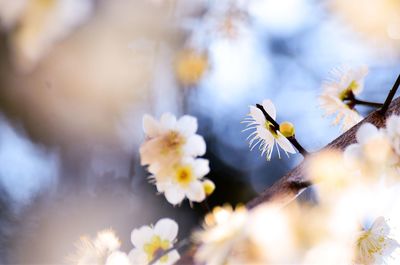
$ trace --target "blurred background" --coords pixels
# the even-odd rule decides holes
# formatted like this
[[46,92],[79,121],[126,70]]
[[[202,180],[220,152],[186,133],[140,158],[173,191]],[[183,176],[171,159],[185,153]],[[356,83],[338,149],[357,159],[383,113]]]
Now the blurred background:
[[[204,211],[197,203],[191,209],[187,201],[177,208],[168,204],[163,195],[157,195],[155,186],[148,183],[146,170],[140,164],[138,149],[144,138],[141,121],[143,114],[148,113],[157,117],[168,111],[178,116],[189,114],[198,117],[200,134],[205,137],[207,144],[206,158],[210,160],[211,173],[207,176],[216,183],[216,191],[207,201],[212,205],[245,203],[269,186],[301,161],[301,155],[278,158],[276,153],[269,163],[257,150],[249,151],[242,121],[248,112],[248,106],[269,98],[276,104],[279,122],[287,120],[295,124],[297,139],[310,151],[318,150],[340,134],[340,128],[330,126],[331,119],[323,118],[317,99],[323,80],[328,77],[331,69],[345,64],[350,66],[369,65],[363,99],[382,102],[400,71],[400,1],[396,0],[236,0],[0,0],[0,185],[0,264],[63,264],[81,235],[94,235],[103,228],[113,228],[124,244],[122,249],[127,251],[131,248],[130,233],[133,228],[155,222],[162,217],[174,218],[180,225],[179,238],[184,238],[200,221]],[[370,109],[360,109],[365,115]]]

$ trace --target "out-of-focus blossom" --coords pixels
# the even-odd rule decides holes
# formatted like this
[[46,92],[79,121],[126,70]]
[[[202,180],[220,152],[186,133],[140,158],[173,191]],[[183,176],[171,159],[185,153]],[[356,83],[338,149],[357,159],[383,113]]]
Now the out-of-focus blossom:
[[110,230],[104,230],[99,232],[94,240],[87,237],[82,237],[80,242],[77,243],[77,249],[78,249],[76,257],[73,257],[73,260],[77,260],[74,262],[79,265],[102,265],[106,264],[108,257],[114,252],[118,250],[121,244],[119,240],[116,236],[114,232]]
[[373,223],[371,227],[363,230],[360,234],[357,240],[356,247],[356,255],[355,259],[357,264],[363,264],[367,265],[372,264],[384,264],[386,258],[390,257],[393,252],[400,246],[396,240],[389,237],[390,232],[390,228],[389,226],[383,217],[378,217]]
[[0,22],[3,28],[4,28],[8,30],[15,25],[17,21],[21,15],[27,3],[27,0],[15,0],[11,1],[7,0],[0,0]]
[[382,176],[389,167],[393,165],[395,156],[392,150],[389,139],[383,129],[379,129],[369,123],[364,123],[358,130],[356,134],[357,143],[348,146],[345,150],[344,155],[350,167],[361,170],[361,174],[365,177],[371,176],[376,178]]
[[[254,106],[250,106],[250,112],[247,118],[242,122],[247,123],[247,127],[249,127],[244,130],[255,129],[255,131],[250,134],[248,138],[250,138],[249,144],[251,150],[257,145],[259,144],[259,149],[262,155],[266,154],[267,161],[271,159],[273,149],[275,145],[279,146],[283,149],[286,154],[291,153],[293,154],[297,152],[289,141],[279,130],[279,128],[275,128],[273,124],[268,121],[264,116],[261,110]],[[266,112],[275,120],[276,118],[276,110],[274,105],[271,100],[265,100],[261,103]],[[277,148],[279,157],[280,155],[279,148]]]
[[178,58],[176,65],[176,75],[178,80],[182,85],[187,86],[193,86],[197,84],[202,78],[209,67],[208,58],[206,54],[193,50],[186,50],[181,52]]
[[195,159],[188,157],[183,159],[180,163],[174,166],[173,173],[172,175],[165,178],[158,179],[157,174],[151,177],[155,182],[158,192],[164,193],[168,202],[174,205],[181,203],[185,198],[185,197],[194,202],[202,202],[206,197],[206,195],[202,180],[205,175],[209,173],[209,161],[205,159]]
[[394,164],[399,168],[400,168],[400,116],[395,115],[391,115],[388,119],[386,123],[386,129],[385,131],[388,137],[391,146],[393,151],[394,151],[395,157],[393,157]]
[[332,72],[332,77],[323,83],[323,90],[319,98],[320,106],[325,112],[325,115],[337,115],[333,123],[334,125],[342,123],[342,130],[345,131],[363,119],[354,108],[354,106],[351,101],[348,103],[344,102],[350,99],[362,91],[364,84],[364,79],[368,72],[368,68],[364,66],[357,69],[353,69],[346,67],[334,69]]
[[231,264],[230,261],[235,258],[233,253],[238,245],[242,245],[244,239],[245,241],[245,232],[247,228],[246,224],[248,220],[248,211],[243,207],[238,207],[234,210],[229,206],[222,207],[215,207],[212,212],[205,216],[204,230],[195,232],[193,236],[194,239],[199,245],[194,257],[196,262],[208,265],[211,264],[215,265],[220,264]]
[[[148,226],[142,226],[141,228],[132,230],[131,239],[134,246],[129,255],[132,264],[148,264],[165,251],[171,249],[175,243],[178,232],[178,224],[172,219],[165,218],[159,220],[154,227]],[[159,265],[163,264],[164,265],[173,264],[181,258],[177,250],[172,250],[167,254],[159,258],[155,264]]]
[[196,118],[186,115],[177,120],[175,116],[169,113],[164,113],[159,122],[149,115],[145,115],[143,118],[143,128],[147,138],[140,149],[141,163],[143,165],[149,165],[149,171],[153,173],[156,172],[157,180],[161,181],[167,177],[174,175],[174,167],[185,157],[191,157],[200,156],[204,154],[206,150],[206,144],[202,136],[196,134],[197,128],[197,122]]
[[[330,4],[333,11],[341,18],[358,32],[375,44],[379,47],[385,46],[387,51],[390,47],[398,49],[398,39],[400,39],[400,2],[396,0],[370,0],[366,1],[362,0],[355,0],[350,2],[345,0],[332,0]],[[360,12],[360,7],[362,7],[362,12]]]
[[104,265],[135,265],[133,264],[132,264],[127,254],[123,252],[119,251],[115,251],[109,255],[106,261],[106,264]]
[[29,1],[14,1],[20,5],[3,4],[4,8],[11,8],[10,13],[3,11],[2,17],[4,25],[9,27],[15,25],[11,38],[11,44],[17,66],[23,70],[30,70],[43,56],[52,46],[56,42],[64,38],[77,26],[83,23],[88,17],[91,11],[93,5],[92,0],[31,0]]

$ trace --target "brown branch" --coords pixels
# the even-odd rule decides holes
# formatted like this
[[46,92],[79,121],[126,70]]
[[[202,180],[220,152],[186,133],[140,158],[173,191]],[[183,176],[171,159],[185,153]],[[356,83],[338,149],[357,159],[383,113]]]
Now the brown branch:
[[[278,197],[292,197],[298,193],[302,189],[308,186],[309,182],[304,179],[304,162],[302,162],[278,181],[259,195],[259,196],[247,203],[247,207],[250,209],[255,207],[260,204],[271,200]],[[325,147],[323,149],[333,148],[343,150],[349,145],[356,142],[355,135],[359,127],[363,124],[368,122],[373,124],[377,127],[380,128],[385,126],[386,118],[393,114],[400,115],[400,96],[391,103],[385,115],[380,114],[380,110],[377,110],[368,115],[367,117],[330,143]],[[194,249],[191,250],[185,254],[177,264],[187,265],[188,264],[194,264],[193,259]]]
[[[303,170],[304,166],[303,162],[296,167],[274,184],[263,192],[257,197],[247,204],[247,208],[253,208],[261,203],[269,201],[277,196],[294,195],[298,193],[305,186],[301,183],[305,183]],[[392,102],[388,110],[384,116],[381,115],[378,109],[370,114],[358,124],[354,126],[343,134],[327,145],[324,149],[329,148],[341,149],[342,150],[349,145],[356,142],[355,135],[359,127],[364,123],[371,123],[378,127],[384,127],[386,120],[386,118],[392,114],[400,115],[400,97]]]

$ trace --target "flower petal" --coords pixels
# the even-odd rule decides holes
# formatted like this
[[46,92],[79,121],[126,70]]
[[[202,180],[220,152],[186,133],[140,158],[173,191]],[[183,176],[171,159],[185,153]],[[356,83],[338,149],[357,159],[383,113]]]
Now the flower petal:
[[156,120],[151,116],[147,114],[146,113],[143,117],[143,121],[142,122],[144,132],[146,135],[147,136],[151,138],[158,136],[160,128],[160,125],[158,121]]
[[196,177],[201,178],[207,174],[208,174],[210,170],[209,165],[209,161],[206,159],[198,158],[200,159],[195,159],[193,166],[194,173]]
[[160,121],[162,126],[165,131],[170,130],[172,130],[176,129],[177,122],[176,117],[172,114],[167,112],[162,115]]
[[134,229],[131,234],[131,241],[134,246],[139,249],[140,249],[144,246],[143,245],[150,241],[152,237],[154,234],[153,229],[152,229],[148,226],[143,226],[138,229]]
[[359,144],[360,142],[361,144],[367,142],[370,137],[373,136],[378,133],[378,130],[373,124],[369,123],[364,123],[366,124],[361,125],[356,134],[356,138]]
[[197,131],[198,127],[197,119],[193,117],[188,115],[184,115],[178,120],[177,124],[177,128],[180,133],[185,136],[188,137],[192,135]]
[[183,146],[184,154],[188,156],[201,156],[205,154],[206,150],[206,144],[203,137],[199,135],[195,134],[195,135],[190,136],[187,140],[186,144]]
[[175,185],[169,185],[165,191],[165,196],[168,202],[174,205],[181,203],[184,199],[185,198],[185,194],[183,190],[179,188]]
[[161,238],[169,241],[172,242],[176,239],[178,232],[178,224],[173,220],[168,218],[164,218],[159,220],[156,224],[154,228],[154,232],[155,234],[160,236]]
[[276,119],[276,110],[274,105],[272,101],[268,99],[267,99],[262,102],[262,105],[267,113],[274,119]]
[[190,201],[199,202],[203,201],[205,198],[205,192],[202,183],[199,181],[193,181],[185,191],[185,193],[187,197]]
[[294,154],[296,153],[296,151],[293,146],[287,138],[279,133],[279,135],[276,139],[277,142],[280,147],[285,151],[289,153]]
[[123,252],[119,251],[116,251],[109,255],[106,261],[105,265],[130,265],[131,263],[129,258],[127,254]]
[[147,260],[147,256],[145,252],[141,249],[140,249],[134,248],[136,249],[132,249],[128,255],[129,257],[129,259],[133,265],[140,264],[146,264],[150,261]]
[[266,120],[261,110],[254,106],[250,106],[250,115],[254,120],[257,124],[261,125],[265,123]]

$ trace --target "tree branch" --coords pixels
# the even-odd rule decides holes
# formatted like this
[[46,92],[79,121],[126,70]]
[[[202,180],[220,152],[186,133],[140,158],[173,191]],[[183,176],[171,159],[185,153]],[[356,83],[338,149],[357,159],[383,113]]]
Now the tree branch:
[[[275,198],[282,196],[294,196],[302,189],[303,189],[311,184],[304,178],[304,161],[284,176],[274,184],[259,195],[259,196],[247,203],[247,208],[251,209],[262,203],[270,201]],[[322,149],[337,149],[344,150],[347,146],[356,142],[355,136],[358,129],[363,123],[371,123],[380,128],[385,126],[386,118],[393,114],[400,115],[400,97],[392,101],[386,113],[388,115],[382,115],[379,110],[370,113],[367,117],[330,143]],[[188,264],[194,264],[193,257],[195,251],[195,247],[182,256],[182,257],[177,264],[187,265]]]

